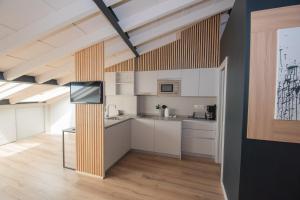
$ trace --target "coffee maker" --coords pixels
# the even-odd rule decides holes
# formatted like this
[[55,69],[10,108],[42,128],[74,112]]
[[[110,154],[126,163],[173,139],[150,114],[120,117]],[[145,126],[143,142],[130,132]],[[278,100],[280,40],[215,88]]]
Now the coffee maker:
[[194,105],[193,108],[193,116],[191,116],[195,119],[206,119],[207,106],[205,105]]
[[208,105],[207,108],[206,115],[206,119],[211,120],[216,120],[216,105]]

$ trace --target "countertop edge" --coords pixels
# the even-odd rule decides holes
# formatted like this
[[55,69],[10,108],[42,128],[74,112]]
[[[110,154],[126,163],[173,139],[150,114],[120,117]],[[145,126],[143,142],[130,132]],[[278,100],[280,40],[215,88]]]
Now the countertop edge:
[[122,123],[128,121],[135,118],[132,117],[130,117],[123,119],[114,121],[113,123],[105,126],[103,127],[106,129],[110,128],[114,126]]

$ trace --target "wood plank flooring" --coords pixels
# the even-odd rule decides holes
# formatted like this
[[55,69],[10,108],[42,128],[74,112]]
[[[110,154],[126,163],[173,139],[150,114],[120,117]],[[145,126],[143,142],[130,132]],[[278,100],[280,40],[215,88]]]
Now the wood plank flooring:
[[81,175],[73,171],[62,168],[61,136],[56,136],[43,134],[29,139],[6,145],[0,147],[0,199],[3,200],[101,200],[209,200],[223,200],[222,192],[219,181],[220,171],[219,166],[206,159],[200,159],[186,158],[182,161],[175,159],[132,152],[128,154],[113,167],[107,174],[106,179],[102,180],[92,177]]

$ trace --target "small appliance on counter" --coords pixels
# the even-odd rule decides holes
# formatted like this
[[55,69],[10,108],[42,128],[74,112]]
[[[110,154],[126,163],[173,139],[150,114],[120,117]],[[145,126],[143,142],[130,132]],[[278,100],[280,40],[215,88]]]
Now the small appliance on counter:
[[206,115],[207,107],[206,105],[194,105],[193,108],[193,114],[192,118],[197,119],[206,119]]
[[107,106],[106,104],[105,115],[104,113],[105,118],[115,117],[120,115],[120,111],[118,110],[116,105],[114,104],[108,104]]
[[216,120],[216,105],[194,105],[193,108],[193,114],[192,118],[197,119],[215,120]]
[[170,118],[169,109],[167,106],[164,110],[164,117],[168,118],[169,116]]
[[207,107],[206,118],[209,120],[216,120],[216,105],[208,105]]

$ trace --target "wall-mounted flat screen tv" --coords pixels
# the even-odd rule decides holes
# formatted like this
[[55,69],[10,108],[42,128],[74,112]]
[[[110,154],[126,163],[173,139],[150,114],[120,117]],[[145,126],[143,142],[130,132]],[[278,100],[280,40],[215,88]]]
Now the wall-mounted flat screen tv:
[[71,103],[90,104],[103,104],[103,82],[101,81],[91,81],[89,82],[71,82],[70,85],[70,99]]

